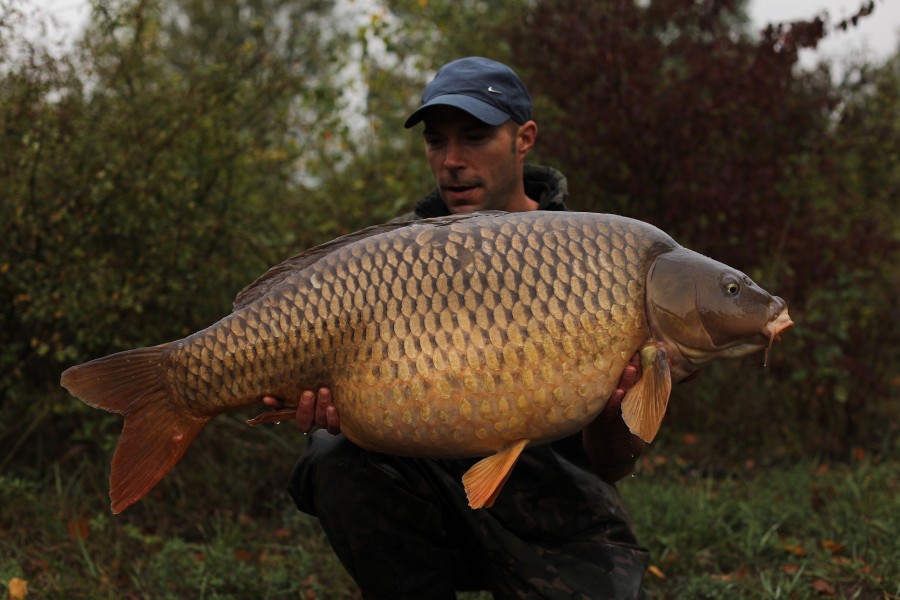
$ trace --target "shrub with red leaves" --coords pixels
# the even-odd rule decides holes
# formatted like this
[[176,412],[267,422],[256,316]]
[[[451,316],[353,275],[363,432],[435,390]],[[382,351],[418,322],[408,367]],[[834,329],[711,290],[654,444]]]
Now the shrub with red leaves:
[[[880,141],[858,135],[843,124],[849,91],[833,82],[827,65],[810,72],[797,69],[798,50],[815,47],[830,29],[850,27],[873,10],[872,2],[863,3],[858,14],[829,28],[827,14],[788,25],[773,25],[754,35],[748,31],[740,2],[733,0],[541,0],[510,35],[512,55],[535,97],[541,160],[560,168],[569,178],[572,206],[578,210],[618,212],[657,224],[683,244],[743,270],[787,300],[798,326],[788,334],[771,371],[791,387],[767,391],[765,403],[749,397],[759,412],[749,416],[781,415],[827,428],[836,442],[826,449],[842,453],[852,438],[859,442],[872,432],[860,425],[878,398],[886,405],[890,372],[899,363],[891,340],[896,334],[896,313],[882,278],[896,286],[897,239],[892,230],[896,222],[879,218],[891,200],[862,186],[873,171],[854,158],[898,138],[897,131]],[[717,413],[747,420],[748,413],[719,405]],[[897,166],[897,153],[885,152],[881,173]]]

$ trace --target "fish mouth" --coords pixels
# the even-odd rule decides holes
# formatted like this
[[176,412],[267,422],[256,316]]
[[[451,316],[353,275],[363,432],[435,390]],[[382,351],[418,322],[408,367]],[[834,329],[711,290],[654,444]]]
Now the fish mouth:
[[780,334],[795,324],[790,317],[786,307],[780,311],[776,317],[768,322],[764,327],[762,331],[763,336],[767,337],[769,342],[765,350],[764,363],[764,367],[767,366],[769,351],[773,343],[780,342]]
[[764,326],[762,334],[769,339],[769,346],[771,346],[773,342],[780,342],[780,334],[794,325],[786,307],[773,319]]

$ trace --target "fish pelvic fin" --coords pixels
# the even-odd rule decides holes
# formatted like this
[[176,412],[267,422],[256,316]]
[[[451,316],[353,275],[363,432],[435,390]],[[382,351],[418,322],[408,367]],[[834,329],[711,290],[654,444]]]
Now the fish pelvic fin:
[[162,356],[168,345],[163,345],[118,353],[67,369],[62,375],[61,383],[64,388],[90,406],[123,415],[126,419],[111,464],[110,485],[111,510],[116,515],[139,500],[177,463],[193,440],[209,419],[195,417],[184,410],[180,411],[164,384]]
[[640,349],[642,375],[626,395],[621,404],[623,418],[632,433],[649,443],[655,438],[661,426],[672,388],[672,380],[666,352],[655,343],[648,343]]
[[515,442],[505,447],[495,454],[478,461],[463,475],[462,479],[470,508],[474,509],[491,507],[498,496],[503,486],[509,477],[518,458],[530,440],[524,439]]

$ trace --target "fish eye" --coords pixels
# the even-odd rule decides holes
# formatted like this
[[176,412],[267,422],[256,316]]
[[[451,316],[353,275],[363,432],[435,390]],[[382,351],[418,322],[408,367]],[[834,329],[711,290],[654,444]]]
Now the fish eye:
[[733,297],[738,295],[741,289],[739,282],[732,279],[724,282],[723,289],[725,293],[729,296]]

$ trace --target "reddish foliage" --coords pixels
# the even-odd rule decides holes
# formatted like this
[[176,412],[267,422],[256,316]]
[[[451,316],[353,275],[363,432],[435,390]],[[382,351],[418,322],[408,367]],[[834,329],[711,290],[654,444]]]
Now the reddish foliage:
[[528,76],[535,96],[553,101],[540,122],[549,133],[541,137],[541,149],[564,165],[570,177],[574,206],[589,210],[614,210],[654,222],[701,251],[714,249],[724,261],[747,268],[758,263],[760,249],[784,243],[785,227],[797,227],[807,215],[798,214],[796,202],[785,201],[779,189],[787,170],[796,168],[788,159],[798,147],[817,145],[822,118],[836,103],[828,81],[798,78],[793,71],[798,47],[813,45],[822,34],[822,23],[766,31],[760,42],[734,35],[735,2],[728,0],[669,0],[653,2],[645,9],[630,1],[545,0],[529,18],[540,25],[515,39],[516,55],[527,59]]
[[[796,347],[807,353],[773,365],[780,374],[805,372],[834,399],[849,389],[847,427],[852,430],[852,415],[884,379],[872,371],[872,351],[890,331],[872,331],[864,318],[866,289],[897,245],[877,216],[861,208],[859,194],[840,177],[841,150],[835,142],[838,108],[843,98],[825,68],[806,73],[797,69],[798,50],[816,46],[829,30],[827,13],[803,22],[770,26],[754,35],[740,29],[743,2],[728,0],[541,0],[509,37],[515,62],[535,96],[541,160],[562,169],[569,178],[572,206],[577,210],[600,210],[629,215],[657,224],[681,243],[745,271],[788,300],[792,315],[800,317],[793,339],[807,336]],[[858,13],[833,27],[846,28],[872,12],[872,2],[864,2]],[[833,410],[826,402],[822,415]]]

